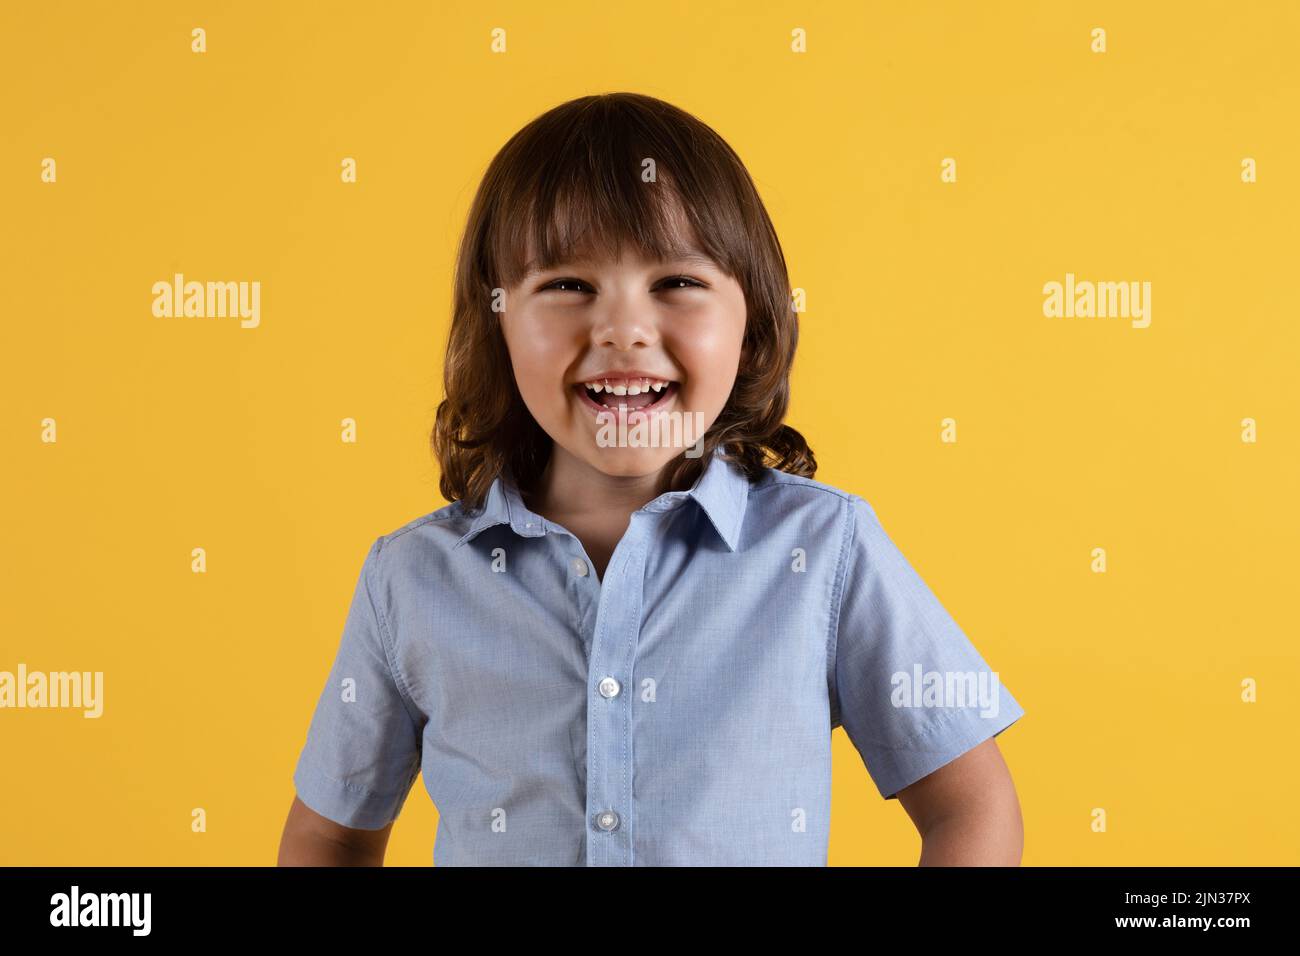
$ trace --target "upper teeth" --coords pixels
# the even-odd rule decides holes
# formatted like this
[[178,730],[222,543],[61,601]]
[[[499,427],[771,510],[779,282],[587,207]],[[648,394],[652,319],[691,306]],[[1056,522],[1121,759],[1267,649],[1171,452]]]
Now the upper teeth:
[[613,382],[607,379],[583,383],[585,387],[597,393],[607,391],[617,395],[635,395],[652,390],[661,391],[670,384],[667,380],[636,379],[618,380]]

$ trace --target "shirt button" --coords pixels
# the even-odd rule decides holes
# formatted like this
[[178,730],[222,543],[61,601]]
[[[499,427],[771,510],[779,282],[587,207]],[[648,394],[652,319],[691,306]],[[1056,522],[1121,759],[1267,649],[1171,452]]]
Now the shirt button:
[[588,572],[588,565],[580,558],[574,558],[572,562],[573,572],[579,576],[586,576]]
[[608,832],[616,829],[619,824],[619,817],[617,813],[611,810],[607,810],[597,814],[595,820],[596,826],[600,829]]
[[611,698],[616,696],[620,691],[620,685],[618,681],[611,677],[605,677],[599,683],[598,688],[601,695],[606,698]]

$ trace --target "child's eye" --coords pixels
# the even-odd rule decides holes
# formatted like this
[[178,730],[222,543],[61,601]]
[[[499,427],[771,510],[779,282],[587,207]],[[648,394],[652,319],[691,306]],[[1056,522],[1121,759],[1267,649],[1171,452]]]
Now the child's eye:
[[562,278],[553,281],[543,286],[540,291],[544,291],[552,289],[559,291],[565,291],[557,288],[562,285],[586,285],[582,281],[575,278]]
[[[673,276],[662,280],[661,287],[668,290],[674,290],[686,288],[707,288],[704,284],[688,276]],[[540,291],[554,290],[559,291],[568,291],[561,286],[583,286],[590,292],[590,288],[584,281],[574,278],[559,278],[541,287]],[[571,291],[579,291],[575,289]]]
[[[688,276],[681,275],[670,277],[664,280],[665,287],[671,290],[675,289],[695,287],[698,288],[707,288],[704,284]],[[690,284],[686,286],[676,285],[676,283],[684,283]]]

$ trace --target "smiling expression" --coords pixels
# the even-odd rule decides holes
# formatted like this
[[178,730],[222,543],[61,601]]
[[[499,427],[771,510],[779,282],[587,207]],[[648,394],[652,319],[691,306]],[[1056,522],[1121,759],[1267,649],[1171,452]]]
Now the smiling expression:
[[620,257],[587,253],[550,268],[532,271],[507,292],[501,324],[521,398],[540,427],[564,450],[607,475],[627,476],[655,474],[688,447],[602,446],[598,439],[603,419],[623,414],[630,429],[642,416],[686,412],[707,430],[725,407],[738,372],[746,321],[746,304],[741,286],[708,257],[695,252],[660,263],[627,248]]

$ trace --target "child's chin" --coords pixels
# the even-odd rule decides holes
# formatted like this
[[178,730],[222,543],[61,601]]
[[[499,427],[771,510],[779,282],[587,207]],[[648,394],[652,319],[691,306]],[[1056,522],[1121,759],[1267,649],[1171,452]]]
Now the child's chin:
[[678,454],[678,450],[668,448],[604,447],[594,447],[588,451],[587,459],[593,466],[610,477],[636,477],[656,474]]

